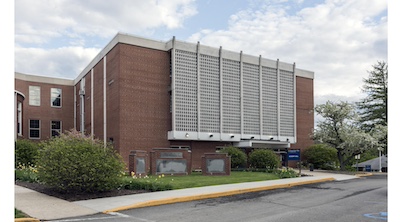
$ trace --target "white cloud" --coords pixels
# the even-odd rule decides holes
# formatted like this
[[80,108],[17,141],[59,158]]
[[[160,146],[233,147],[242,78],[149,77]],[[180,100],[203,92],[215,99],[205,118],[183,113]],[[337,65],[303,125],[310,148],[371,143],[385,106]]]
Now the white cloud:
[[15,67],[18,67],[17,72],[36,75],[58,77],[72,79],[76,78],[79,73],[86,67],[95,56],[99,53],[100,49],[94,48],[70,47],[66,47],[54,49],[26,48],[16,47],[15,50],[15,59]]
[[23,0],[15,0],[15,71],[37,75],[58,77],[75,78],[107,43],[119,32],[126,33],[133,33],[143,36],[150,35],[157,28],[175,29],[183,26],[184,21],[197,13],[194,0],[151,0],[147,1],[135,0],[120,0],[116,1],[102,0]]
[[15,0],[15,37],[17,45],[25,43],[47,43],[53,38],[65,36],[76,38],[83,38],[83,36],[97,36],[103,38],[109,38],[113,36],[118,32],[133,33],[148,33],[156,28],[165,27],[171,29],[182,27],[185,20],[197,13],[194,0],[152,0],[148,1],[132,0],[120,0],[116,1],[100,0],[37,0],[33,1],[27,0]]
[[296,62],[297,67],[315,72],[314,93],[317,96],[333,95],[350,98],[359,98],[361,94],[362,79],[368,76],[367,70],[379,60],[387,60],[387,19],[386,14],[388,2],[377,0],[362,1],[358,0],[328,0],[322,4],[302,9],[290,14],[287,6],[272,4],[259,5],[259,7],[241,11],[231,16],[228,28],[223,30],[206,30],[195,33],[187,40],[193,42],[199,41],[203,44],[217,47],[222,46],[226,49],[237,51],[243,50],[245,54],[260,55],[267,58],[276,59],[289,63]]

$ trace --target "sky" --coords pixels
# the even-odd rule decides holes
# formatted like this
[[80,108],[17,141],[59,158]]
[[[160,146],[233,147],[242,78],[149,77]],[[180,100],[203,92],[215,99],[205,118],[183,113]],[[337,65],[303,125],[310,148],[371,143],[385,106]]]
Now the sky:
[[15,0],[14,45],[15,59],[14,64],[15,72],[44,76],[74,79],[110,41],[119,32],[157,40],[168,41],[174,36],[179,40],[207,45],[257,56],[289,63],[295,63],[298,68],[315,72],[314,87],[315,105],[324,103],[328,100],[356,102],[365,97],[361,90],[363,79],[368,77],[368,72],[377,61],[388,61],[388,2],[383,0],[203,0],[120,0],[116,1],[100,0]]

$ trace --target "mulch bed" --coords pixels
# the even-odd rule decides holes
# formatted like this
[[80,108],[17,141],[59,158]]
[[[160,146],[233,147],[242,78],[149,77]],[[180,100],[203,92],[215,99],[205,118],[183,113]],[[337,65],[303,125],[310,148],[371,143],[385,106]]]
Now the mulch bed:
[[135,194],[148,192],[149,191],[141,190],[126,190],[126,189],[107,191],[108,192],[88,193],[61,193],[57,191],[42,184],[37,183],[33,183],[21,181],[15,181],[15,184],[44,194],[65,200],[70,201],[75,201],[93,199],[107,197],[111,197],[118,196]]

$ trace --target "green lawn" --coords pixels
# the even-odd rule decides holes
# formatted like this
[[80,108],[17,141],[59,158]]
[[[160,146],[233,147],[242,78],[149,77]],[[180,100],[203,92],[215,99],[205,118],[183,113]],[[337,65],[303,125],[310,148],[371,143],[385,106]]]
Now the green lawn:
[[161,175],[157,176],[151,176],[145,179],[143,178],[139,178],[136,180],[146,180],[155,181],[172,185],[172,189],[177,189],[197,187],[216,185],[237,183],[261,181],[279,179],[278,175],[262,172],[239,172],[233,171],[230,176],[204,176],[198,172],[194,172],[190,175],[184,176],[177,176],[165,175],[163,178]]
[[15,209],[15,218],[29,218],[29,216],[23,212],[17,209]]

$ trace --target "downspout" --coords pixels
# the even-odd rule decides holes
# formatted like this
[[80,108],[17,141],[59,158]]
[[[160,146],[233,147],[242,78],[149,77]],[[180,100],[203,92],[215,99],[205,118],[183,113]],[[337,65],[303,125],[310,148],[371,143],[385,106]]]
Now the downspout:
[[106,108],[107,103],[106,94],[106,56],[104,56],[103,63],[103,135],[104,149],[106,148],[107,144],[107,117],[106,113],[107,109]]

